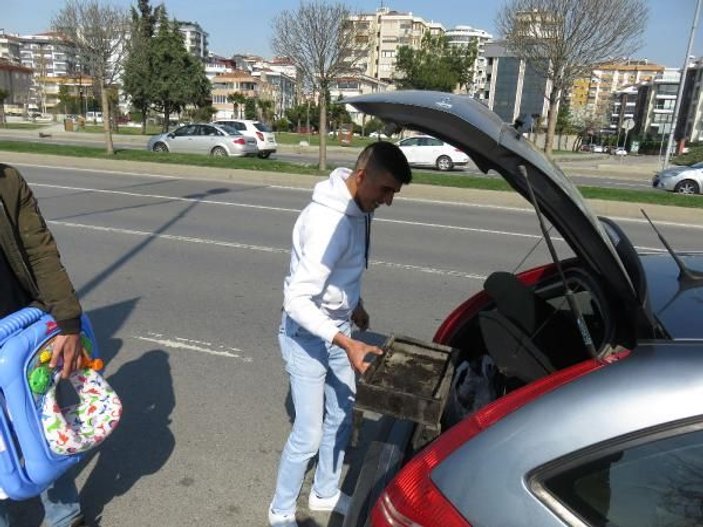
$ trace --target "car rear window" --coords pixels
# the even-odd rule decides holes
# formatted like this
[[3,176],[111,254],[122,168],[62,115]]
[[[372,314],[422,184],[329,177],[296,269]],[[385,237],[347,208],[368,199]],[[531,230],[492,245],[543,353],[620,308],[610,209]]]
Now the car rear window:
[[228,124],[219,124],[220,127],[225,130],[228,134],[233,135],[241,135],[239,131],[235,128],[232,126]]
[[591,525],[630,527],[686,526],[703,525],[703,434],[700,430],[626,448],[569,470],[544,482],[546,488]]
[[258,130],[262,132],[272,132],[272,131],[266,124],[259,122],[255,122],[254,125],[257,129]]

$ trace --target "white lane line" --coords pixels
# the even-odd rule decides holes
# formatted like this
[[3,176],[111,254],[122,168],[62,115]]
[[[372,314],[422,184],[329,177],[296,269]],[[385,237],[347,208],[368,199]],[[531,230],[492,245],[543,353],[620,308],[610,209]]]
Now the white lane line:
[[[115,170],[88,168],[57,166],[22,163],[14,163],[13,161],[12,165],[15,166],[44,169],[57,170],[69,170],[75,172],[100,173],[134,176],[141,176],[155,178],[174,180],[185,179],[177,176],[172,176],[138,172],[134,172]],[[31,184],[31,186],[36,186],[36,184]]]
[[[296,209],[257,205],[247,204],[236,202],[227,202],[194,198],[188,198],[163,195],[137,193],[124,191],[97,189],[46,184],[34,184],[31,186],[67,190],[122,195],[126,196],[153,199],[183,202],[195,202],[204,204],[273,211],[280,212],[300,213],[300,209]],[[374,221],[382,223],[400,224],[419,227],[436,228],[445,230],[449,230],[508,236],[521,237],[536,239],[542,237],[537,235],[505,231],[476,228],[466,227],[451,225],[388,219],[382,218],[375,218]],[[554,240],[562,240],[555,236]]]
[[[125,229],[51,220],[46,223],[58,226],[118,234],[122,234],[166,240],[201,244],[271,253],[290,255],[290,249],[272,247],[221,241],[211,239],[155,233],[130,229]],[[449,270],[374,260],[371,260],[371,265],[415,271],[439,275],[483,280],[486,276],[467,273],[453,270]]]
[[146,342],[157,344],[161,346],[173,349],[184,350],[236,359],[249,363],[253,362],[252,357],[243,356],[240,349],[233,347],[218,346],[219,349],[215,349],[205,346],[211,346],[211,343],[200,342],[196,340],[175,337],[171,339],[167,338],[163,335],[156,333],[148,333],[149,336],[143,336],[135,335],[131,337]]

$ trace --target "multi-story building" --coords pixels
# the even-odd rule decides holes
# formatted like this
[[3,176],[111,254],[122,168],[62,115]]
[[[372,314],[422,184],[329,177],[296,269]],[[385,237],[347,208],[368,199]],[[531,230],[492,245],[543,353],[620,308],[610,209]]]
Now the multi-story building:
[[230,94],[239,93],[243,94],[246,98],[257,98],[261,95],[262,89],[260,85],[262,81],[247,72],[239,70],[215,76],[212,80],[212,105],[218,111],[213,118],[218,119],[243,118],[244,114],[244,104],[239,104],[235,111],[234,104],[228,101],[227,98]]
[[53,32],[41,33],[43,34],[20,36],[21,43],[20,56],[22,65],[32,69],[37,77],[60,77],[74,74],[79,64],[76,48],[58,33]]
[[205,74],[211,82],[217,75],[220,75],[233,72],[236,68],[236,63],[231,59],[219,56],[211,52],[209,52],[208,60],[204,65]]
[[21,41],[18,34],[16,35],[5,33],[4,29],[0,29],[0,60],[4,60],[10,63],[19,64],[21,63],[20,55]]
[[459,46],[467,46],[475,42],[477,49],[477,54],[473,68],[473,83],[468,89],[468,94],[472,97],[479,99],[484,99],[486,94],[487,64],[487,60],[485,56],[485,45],[492,40],[492,35],[483,30],[474,28],[469,26],[460,25],[448,30],[445,33],[450,45]]
[[638,85],[630,85],[617,90],[613,95],[611,103],[611,111],[609,117],[609,122],[608,127],[617,134],[622,130],[625,122],[630,119],[634,120],[636,110],[636,106],[638,98]]
[[4,90],[8,94],[4,101],[5,115],[22,115],[26,113],[32,84],[32,70],[15,63],[2,59],[0,62],[0,90]]
[[674,111],[678,94],[680,79],[680,69],[666,68],[651,79],[643,82],[638,87],[638,93],[635,117],[635,127],[633,132],[643,138],[659,139],[671,133]]
[[485,45],[485,55],[487,60],[486,91],[483,97],[489,108],[499,115],[505,122],[513,123],[518,117],[535,119],[540,118],[546,122],[548,110],[548,102],[546,97],[550,89],[550,84],[547,78],[508,50],[504,42],[492,42]]
[[688,65],[686,72],[684,88],[675,135],[676,139],[695,143],[703,141],[703,59],[699,59]]
[[[389,90],[391,85],[388,83],[363,74],[354,74],[347,76],[338,78],[330,87],[330,96],[332,101],[336,101],[345,99],[360,95],[385,91]],[[351,105],[345,105],[346,109],[355,124],[362,125],[364,115]]]
[[423,19],[410,13],[404,13],[390,9],[386,7],[377,8],[376,13],[355,15],[350,18],[357,32],[357,42],[359,47],[355,56],[355,68],[367,76],[391,84],[396,74],[396,56],[399,46],[409,46],[419,49],[423,35],[427,32],[431,34],[443,34],[445,30],[441,24]]
[[208,48],[208,40],[209,34],[203,30],[201,26],[196,22],[191,22],[177,21],[178,27],[184,38],[185,45],[189,53],[190,53],[204,62],[208,60],[209,55]]
[[664,72],[664,67],[656,64],[651,64],[646,60],[628,60],[605,63],[594,66],[591,73],[588,92],[588,98],[586,104],[586,114],[593,119],[609,122],[612,97],[614,93],[626,86],[636,84],[653,79],[659,73]]

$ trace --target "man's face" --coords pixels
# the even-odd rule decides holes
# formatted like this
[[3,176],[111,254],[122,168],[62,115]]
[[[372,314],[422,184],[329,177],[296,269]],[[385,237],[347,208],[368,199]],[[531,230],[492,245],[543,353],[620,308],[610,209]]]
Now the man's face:
[[358,205],[365,212],[372,212],[382,204],[391,205],[395,194],[400,191],[403,184],[399,181],[388,172],[371,173],[365,169],[360,169],[358,176],[358,180],[357,192],[355,198]]

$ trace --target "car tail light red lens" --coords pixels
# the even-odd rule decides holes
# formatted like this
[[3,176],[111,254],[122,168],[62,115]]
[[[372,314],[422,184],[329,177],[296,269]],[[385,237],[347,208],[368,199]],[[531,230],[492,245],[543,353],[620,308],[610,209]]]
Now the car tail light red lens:
[[246,145],[246,141],[245,139],[240,137],[241,138],[234,139],[233,142],[235,144],[242,145]]
[[371,523],[373,527],[416,527],[438,525],[445,527],[471,527],[471,525],[435,486],[431,479],[431,471],[463,444],[507,415],[542,395],[597,369],[627,356],[628,350],[610,357],[607,361],[589,360],[560,371],[516,390],[486,406],[477,412],[466,418],[440,436],[406,464],[381,494],[371,513]]
[[257,130],[256,135],[260,141],[264,141],[264,136],[262,132],[258,132]]

